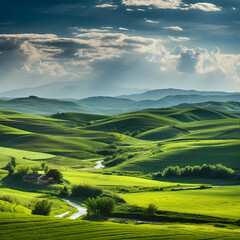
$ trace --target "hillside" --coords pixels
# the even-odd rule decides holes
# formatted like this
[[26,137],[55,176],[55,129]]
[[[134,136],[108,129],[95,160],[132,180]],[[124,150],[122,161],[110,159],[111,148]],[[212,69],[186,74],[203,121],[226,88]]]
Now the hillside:
[[[225,92],[209,91],[205,91],[189,90],[177,89],[173,89],[169,88],[171,89],[159,89],[147,91],[143,93],[139,94],[124,95],[118,96],[121,98],[126,98],[132,100],[138,101],[145,100],[158,100],[164,98],[168,96],[183,95],[187,96],[188,95],[193,95],[210,96],[208,95],[222,96],[229,95],[229,93]],[[236,93],[232,93],[233,95]]]
[[32,96],[33,97],[23,98],[19,98],[10,100],[0,101],[0,109],[4,109],[8,110],[34,114],[43,115],[48,115],[53,114],[59,112],[67,112],[65,111],[77,112],[92,113],[95,111],[89,107],[74,102],[68,101],[59,100],[40,98],[36,97]]
[[214,109],[219,111],[223,111],[232,113],[236,113],[240,112],[240,102],[236,102],[232,101],[228,102],[217,102],[212,101],[208,102],[198,103],[190,104],[192,103],[186,104],[188,103],[182,104],[180,104],[173,107],[178,108],[196,108],[194,107],[203,108]]

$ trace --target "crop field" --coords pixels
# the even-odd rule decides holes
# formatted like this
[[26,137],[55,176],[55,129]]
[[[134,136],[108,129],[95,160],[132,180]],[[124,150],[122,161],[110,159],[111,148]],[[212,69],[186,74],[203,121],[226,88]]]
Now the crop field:
[[206,225],[202,224],[198,225],[190,224],[159,224],[161,225],[143,224],[138,225],[130,224],[121,224],[117,223],[80,221],[65,220],[40,217],[34,217],[14,214],[14,216],[6,214],[2,214],[0,217],[0,224],[1,240],[7,240],[11,239],[22,240],[26,235],[29,240],[44,239],[50,239],[55,240],[66,239],[67,236],[72,239],[174,239],[218,239],[238,239],[240,233],[240,229],[231,226],[226,228],[215,227],[211,225]]

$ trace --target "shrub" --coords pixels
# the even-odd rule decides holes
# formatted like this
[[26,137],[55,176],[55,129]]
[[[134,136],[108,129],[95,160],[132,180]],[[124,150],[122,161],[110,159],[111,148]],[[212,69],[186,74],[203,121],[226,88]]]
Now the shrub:
[[10,158],[10,162],[15,169],[17,165],[16,160],[15,158],[11,156]]
[[14,167],[10,162],[8,170],[9,175],[11,175],[15,172],[15,168]]
[[61,191],[60,194],[62,197],[67,197],[71,194],[70,193],[68,189],[67,186],[64,186]]
[[72,196],[75,197],[96,197],[102,194],[102,190],[100,188],[92,186],[86,185],[74,185],[72,188]]
[[100,215],[98,214],[105,216],[109,216],[112,212],[114,209],[115,205],[115,201],[111,198],[107,197],[104,197],[100,198],[99,196],[96,198],[90,198],[88,199],[86,204],[87,206],[87,211],[88,215]]
[[112,167],[122,163],[126,161],[126,158],[124,157],[121,157],[117,158],[106,163],[105,166],[108,167]]
[[151,205],[150,203],[146,209],[145,208],[143,214],[147,217],[151,217],[155,215],[158,209],[157,210],[157,206],[151,203]]
[[209,165],[205,164],[201,166],[187,166],[183,168],[181,168],[178,166],[173,167],[171,166],[164,169],[163,172],[156,173],[153,175],[155,178],[168,177],[181,177],[202,178],[223,179],[227,179],[237,177],[237,173],[235,171],[220,164],[214,165]]
[[46,175],[49,177],[53,177],[56,181],[60,181],[63,177],[62,173],[58,170],[56,169],[52,169],[48,171]]
[[39,215],[44,215],[49,216],[51,211],[51,203],[47,200],[44,200],[37,202],[32,212],[32,214]]
[[32,172],[32,171],[30,167],[26,167],[22,166],[17,168],[17,172],[16,173],[21,176],[24,176]]
[[41,163],[41,168],[44,170],[46,166],[46,163],[44,162]]

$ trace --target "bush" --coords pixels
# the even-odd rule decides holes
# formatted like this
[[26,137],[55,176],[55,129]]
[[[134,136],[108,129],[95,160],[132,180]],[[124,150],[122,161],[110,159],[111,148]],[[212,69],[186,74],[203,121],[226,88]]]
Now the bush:
[[46,175],[49,177],[53,177],[56,181],[60,181],[63,177],[62,173],[58,170],[56,169],[52,169],[48,171]]
[[157,206],[151,203],[151,205],[150,203],[146,209],[145,208],[143,214],[147,217],[151,217],[155,215],[158,209],[157,210]]
[[24,176],[32,172],[32,171],[30,167],[26,167],[22,166],[17,168],[17,172],[16,173],[21,176]]
[[102,194],[102,189],[100,189],[100,188],[87,185],[74,185],[72,188],[72,196],[75,197],[96,197]]
[[107,197],[104,197],[100,198],[99,196],[96,198],[90,198],[88,199],[86,204],[87,206],[87,211],[88,215],[100,215],[98,214],[105,216],[109,216],[112,212],[114,209],[115,205],[115,201],[111,198]]
[[112,167],[122,163],[126,161],[127,159],[124,157],[121,157],[117,158],[106,163],[105,166],[108,167]]
[[237,173],[235,171],[220,164],[214,165],[209,165],[205,164],[202,166],[187,166],[183,168],[181,168],[178,166],[173,167],[173,166],[168,167],[163,170],[163,172],[156,173],[153,175],[155,178],[168,177],[181,177],[202,178],[223,179],[227,179],[237,177]]
[[47,200],[44,200],[37,202],[35,206],[33,212],[32,210],[32,214],[38,215],[42,215],[49,216],[51,211],[51,203]]
[[10,163],[8,167],[9,167],[8,170],[9,175],[12,175],[15,171],[15,170],[14,166]]
[[64,186],[61,191],[60,194],[62,197],[67,197],[71,194],[70,193],[68,189],[67,186]]

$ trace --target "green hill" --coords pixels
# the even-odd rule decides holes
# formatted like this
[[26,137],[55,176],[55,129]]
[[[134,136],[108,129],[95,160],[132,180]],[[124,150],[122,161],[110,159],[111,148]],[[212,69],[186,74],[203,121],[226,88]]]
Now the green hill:
[[1,101],[0,104],[0,109],[4,109],[8,110],[34,114],[43,115],[48,115],[53,114],[59,112],[70,112],[68,111],[75,112],[94,113],[94,109],[91,108],[74,102],[68,101],[50,99],[40,98],[33,96],[31,96],[27,98],[20,98],[9,100]]
[[226,102],[217,102],[212,101],[208,102],[199,103],[191,104],[180,104],[173,107],[180,108],[194,108],[198,107],[203,108],[214,109],[219,111],[223,111],[232,113],[236,113],[240,112],[240,102],[232,102],[234,101]]

